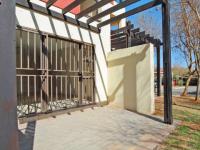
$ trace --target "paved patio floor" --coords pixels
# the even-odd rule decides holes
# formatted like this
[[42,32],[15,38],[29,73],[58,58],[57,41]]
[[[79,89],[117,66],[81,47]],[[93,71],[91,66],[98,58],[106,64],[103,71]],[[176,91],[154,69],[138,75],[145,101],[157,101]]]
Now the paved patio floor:
[[69,116],[69,114],[60,115],[55,118],[51,118],[25,124],[20,124],[19,126],[20,144],[21,150],[87,150],[132,150],[139,149],[143,150],[150,149],[155,149],[158,145],[174,128],[174,126],[170,126],[160,122],[155,119],[152,119],[142,115],[128,111],[116,108],[106,107],[96,107],[93,109],[87,109],[82,112],[80,111],[72,112]]

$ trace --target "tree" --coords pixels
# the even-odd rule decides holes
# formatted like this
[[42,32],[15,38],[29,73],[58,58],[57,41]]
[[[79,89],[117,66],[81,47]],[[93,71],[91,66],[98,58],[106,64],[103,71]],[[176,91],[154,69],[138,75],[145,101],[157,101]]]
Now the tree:
[[185,60],[187,64],[189,77],[188,77],[185,88],[182,94],[182,95],[186,95],[187,94],[187,90],[191,79],[195,73],[196,73],[198,77],[198,81],[196,93],[196,101],[198,98],[198,94],[200,78],[200,26],[200,19],[199,15],[200,9],[200,1],[198,0],[176,0],[171,4],[172,8],[173,28],[172,37],[174,40],[174,46],[178,51],[184,55]]
[[159,21],[159,19],[152,15],[153,13],[161,11],[159,7],[156,7],[155,9],[151,11],[151,10],[146,13],[142,13],[137,16],[137,20],[136,23],[139,27],[140,28],[146,32],[148,34],[149,34],[155,38],[160,39],[162,38],[162,32],[160,23],[161,23],[161,19],[159,23],[158,19]]
[[187,75],[187,71],[188,73],[187,68],[183,67],[179,64],[174,64],[176,65],[173,65],[172,69],[173,75],[183,76]]

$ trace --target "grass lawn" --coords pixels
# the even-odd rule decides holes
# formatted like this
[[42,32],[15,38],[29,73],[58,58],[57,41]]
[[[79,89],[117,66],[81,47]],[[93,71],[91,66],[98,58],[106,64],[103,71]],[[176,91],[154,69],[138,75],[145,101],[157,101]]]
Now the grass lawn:
[[[173,115],[174,119],[180,120],[180,122],[176,129],[168,137],[163,143],[160,147],[161,150],[200,150],[200,103],[192,100],[185,97],[181,98],[182,97],[173,97]],[[156,99],[156,115],[163,115],[163,97]]]

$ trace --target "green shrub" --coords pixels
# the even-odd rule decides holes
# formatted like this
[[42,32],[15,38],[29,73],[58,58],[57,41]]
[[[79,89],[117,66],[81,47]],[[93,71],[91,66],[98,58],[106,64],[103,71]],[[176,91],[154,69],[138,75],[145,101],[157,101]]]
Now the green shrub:
[[178,80],[178,86],[183,86],[183,80]]

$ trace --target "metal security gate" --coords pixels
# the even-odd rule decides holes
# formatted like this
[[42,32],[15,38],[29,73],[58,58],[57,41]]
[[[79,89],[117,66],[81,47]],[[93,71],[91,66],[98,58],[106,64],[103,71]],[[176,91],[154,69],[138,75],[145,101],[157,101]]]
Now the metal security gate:
[[92,45],[69,41],[65,39],[45,34],[38,33],[33,31],[17,29],[16,32],[16,57],[17,81],[17,101],[18,117],[26,117],[35,115],[41,113],[45,113],[60,110],[77,107],[93,104],[95,103],[94,99],[95,95],[94,90],[94,64],[95,60],[94,55],[94,48]]

